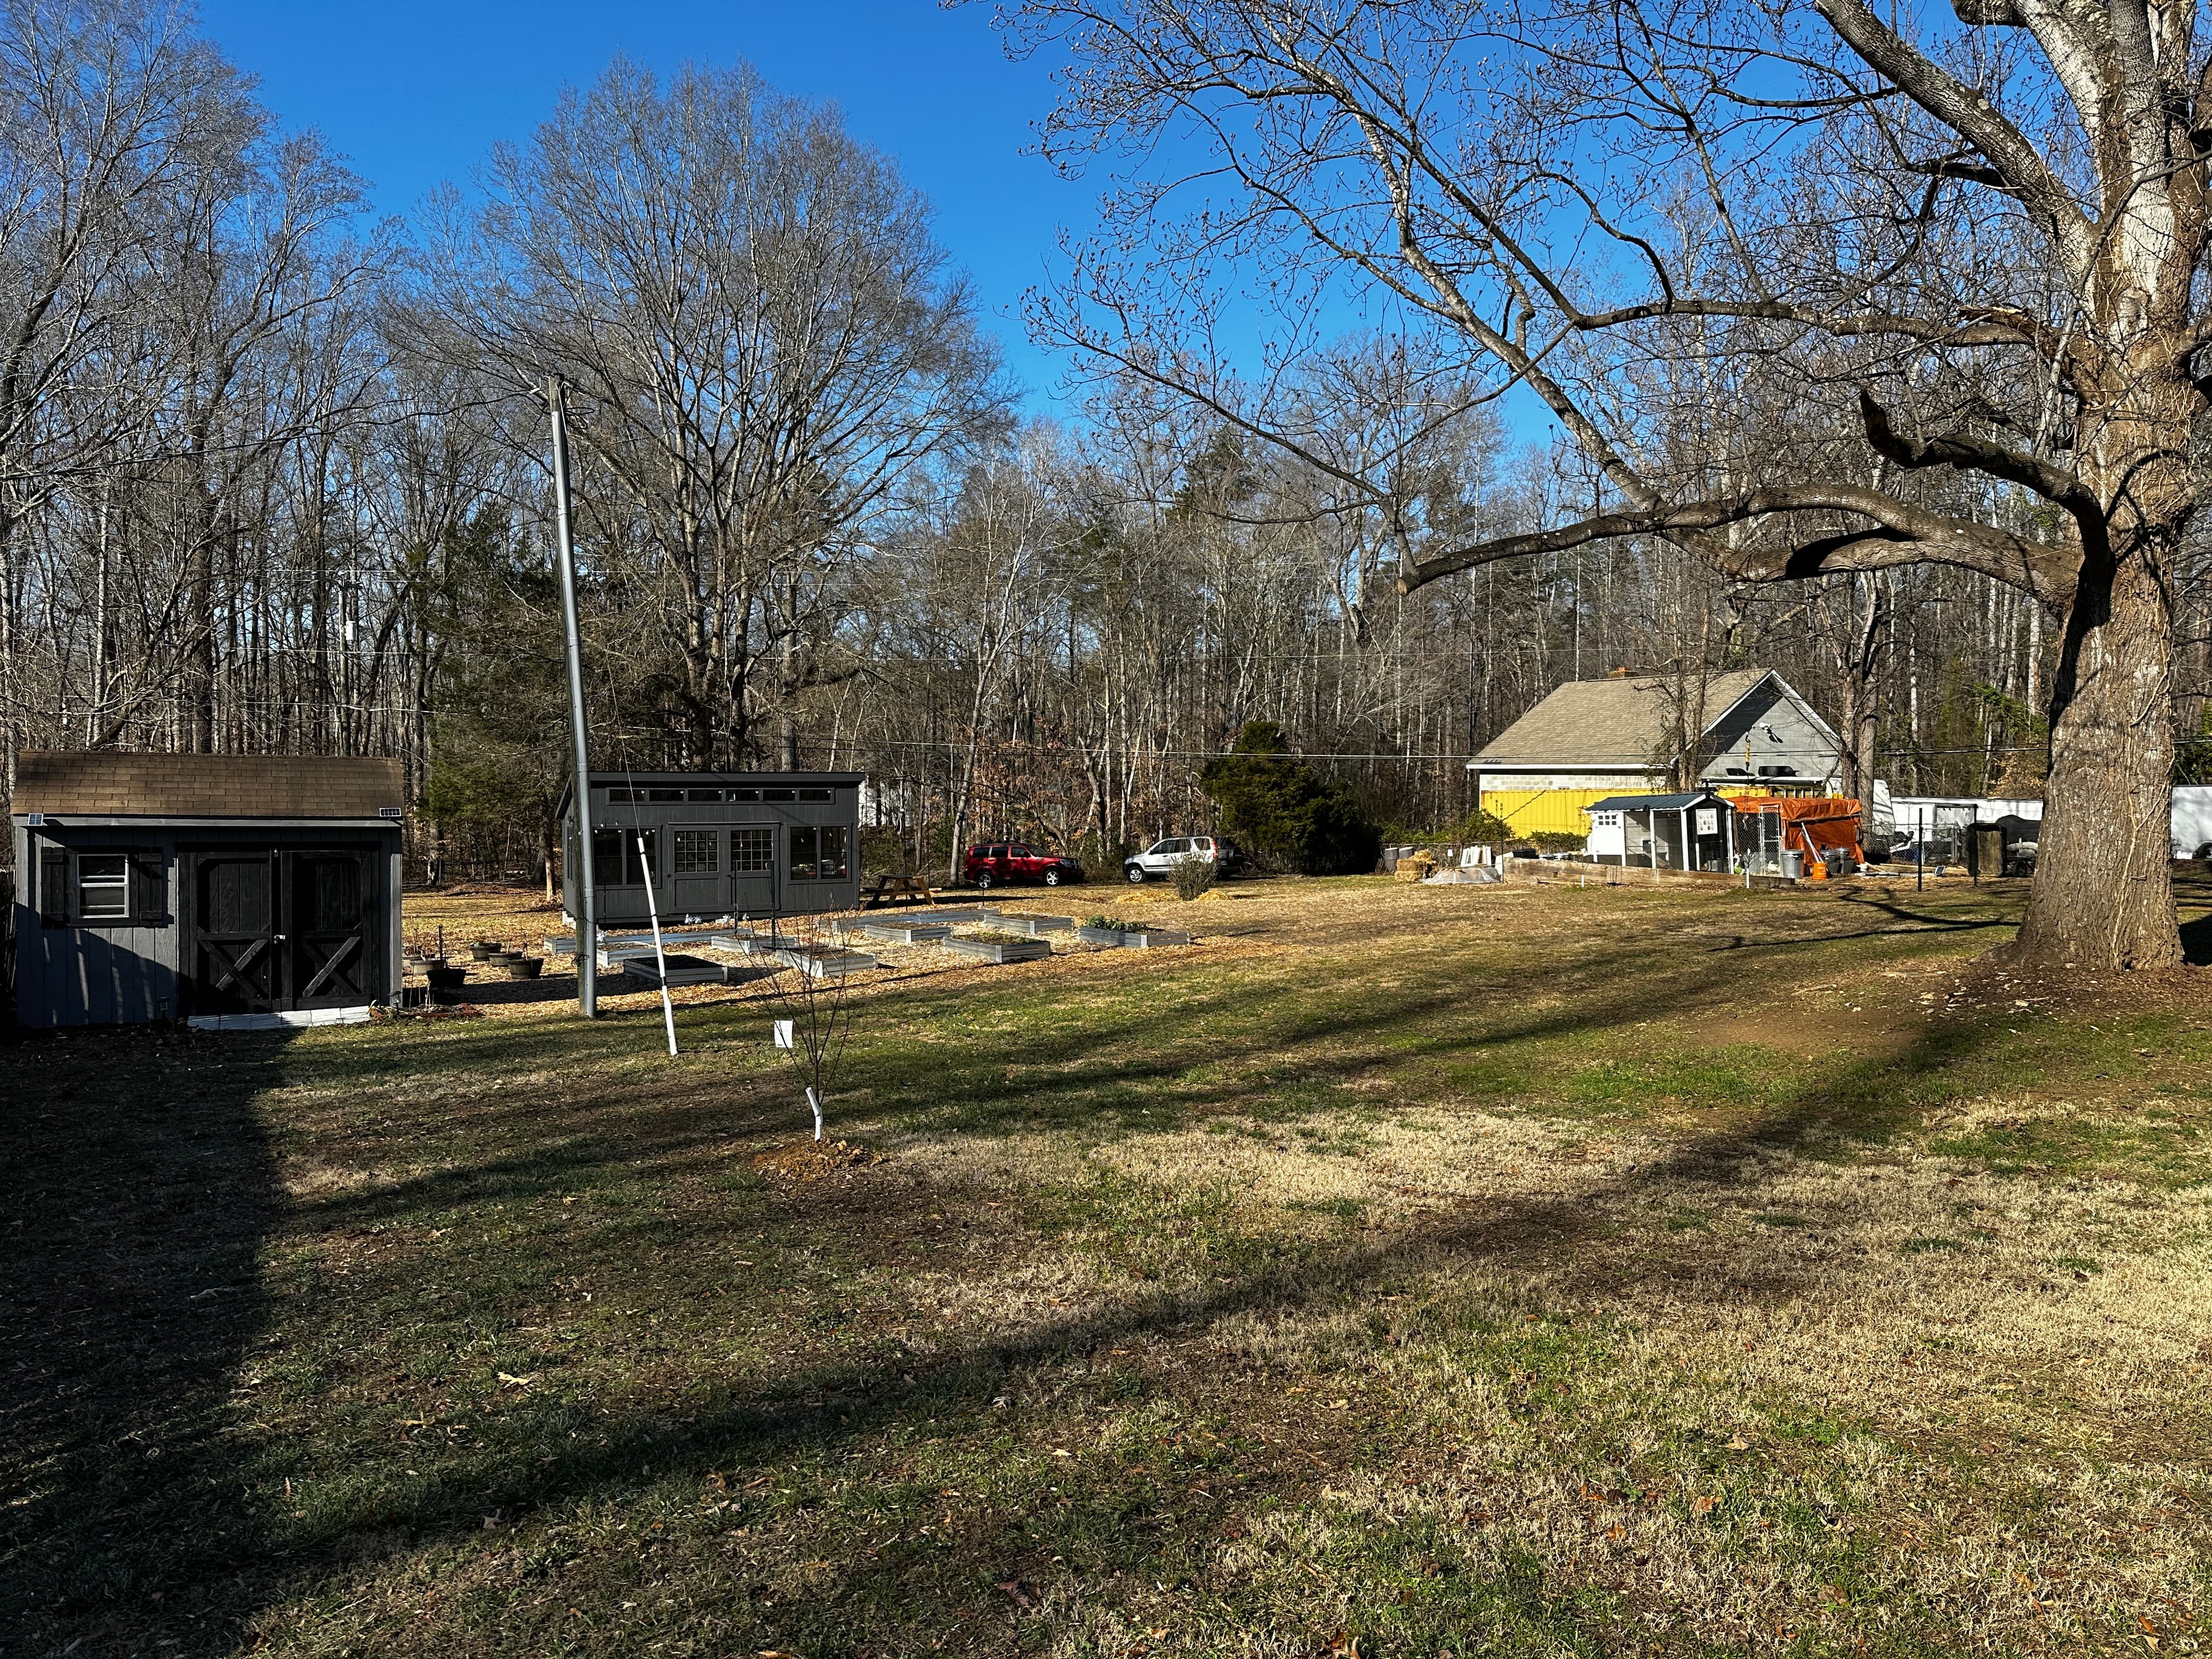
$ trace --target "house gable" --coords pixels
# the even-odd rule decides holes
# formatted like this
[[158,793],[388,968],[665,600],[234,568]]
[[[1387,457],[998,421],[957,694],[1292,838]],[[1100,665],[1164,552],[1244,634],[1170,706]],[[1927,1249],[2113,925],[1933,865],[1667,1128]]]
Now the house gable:
[[1837,735],[1778,675],[1768,674],[1730,706],[1709,729],[1704,746],[1711,757],[1699,775],[1708,786],[1752,787],[1803,786],[1833,787],[1840,773],[1840,744]]

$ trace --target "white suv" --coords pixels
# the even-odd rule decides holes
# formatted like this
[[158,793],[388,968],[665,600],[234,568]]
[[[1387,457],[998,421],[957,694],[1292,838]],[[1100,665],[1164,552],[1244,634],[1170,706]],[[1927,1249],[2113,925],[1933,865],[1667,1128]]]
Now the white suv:
[[1170,878],[1176,861],[1194,855],[1212,859],[1219,875],[1231,875],[1241,870],[1243,861],[1241,853],[1230,842],[1209,836],[1162,838],[1147,848],[1124,860],[1125,878],[1133,884],[1140,884],[1151,878]]

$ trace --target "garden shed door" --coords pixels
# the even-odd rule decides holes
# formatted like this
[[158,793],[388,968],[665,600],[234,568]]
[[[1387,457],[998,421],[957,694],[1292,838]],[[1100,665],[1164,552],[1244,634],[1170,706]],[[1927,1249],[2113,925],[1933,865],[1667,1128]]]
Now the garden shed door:
[[186,923],[183,967],[188,1013],[251,1013],[365,1006],[387,996],[376,853],[368,848],[256,849],[198,849],[180,856]]
[[197,1014],[251,1013],[278,1011],[284,994],[278,905],[279,855],[271,849],[239,849],[190,853],[182,859],[187,933],[182,967],[187,1012]]
[[766,823],[724,826],[727,857],[728,886],[726,907],[732,915],[773,915],[780,911],[777,873],[779,826]]
[[380,1000],[386,994],[378,927],[376,855],[369,851],[342,848],[307,850],[285,854],[289,902],[286,941],[291,1008],[301,1009],[362,1006]]

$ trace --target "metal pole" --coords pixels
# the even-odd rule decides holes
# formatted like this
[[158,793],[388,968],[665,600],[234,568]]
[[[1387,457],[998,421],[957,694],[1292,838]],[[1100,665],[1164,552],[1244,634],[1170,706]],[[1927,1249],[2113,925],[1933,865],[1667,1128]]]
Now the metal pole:
[[1927,817],[1925,807],[1919,810],[1918,832],[1916,837],[1916,892],[1924,890],[1925,839]]
[[595,874],[593,867],[588,738],[584,694],[577,581],[574,549],[563,382],[556,374],[547,378],[544,396],[550,415],[558,564],[565,635],[578,835],[577,963],[580,1012],[588,1019],[598,1014],[598,975]]

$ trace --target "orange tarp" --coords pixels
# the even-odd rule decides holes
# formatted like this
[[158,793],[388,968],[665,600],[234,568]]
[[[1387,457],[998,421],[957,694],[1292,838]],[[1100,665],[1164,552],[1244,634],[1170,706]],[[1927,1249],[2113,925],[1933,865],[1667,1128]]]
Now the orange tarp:
[[1808,863],[1825,863],[1830,850],[1849,854],[1854,863],[1865,862],[1858,833],[1861,801],[1841,797],[1765,797],[1738,799],[1732,803],[1738,813],[1771,812],[1784,821],[1783,847],[1803,854]]

